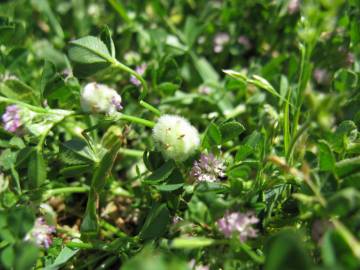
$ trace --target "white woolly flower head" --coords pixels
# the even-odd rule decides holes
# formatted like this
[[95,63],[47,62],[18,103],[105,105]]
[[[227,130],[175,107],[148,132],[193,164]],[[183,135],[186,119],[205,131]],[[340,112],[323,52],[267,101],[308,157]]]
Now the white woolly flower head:
[[111,114],[117,111],[122,109],[121,102],[121,96],[113,89],[105,85],[93,82],[86,84],[81,93],[81,97],[80,102],[81,102],[81,106],[84,112],[98,113],[102,113]]
[[192,155],[198,148],[200,144],[200,139],[199,134],[196,128],[191,125],[187,120],[182,117],[174,115],[165,115],[161,116],[153,129],[153,137],[155,141],[157,147],[163,154],[166,159],[172,159],[179,162],[184,161]]

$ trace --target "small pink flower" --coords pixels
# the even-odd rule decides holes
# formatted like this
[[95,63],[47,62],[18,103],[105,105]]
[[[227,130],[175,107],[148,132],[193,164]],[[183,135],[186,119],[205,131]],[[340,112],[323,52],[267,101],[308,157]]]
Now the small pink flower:
[[21,121],[20,108],[16,105],[10,105],[6,107],[6,111],[5,112],[2,116],[2,120],[4,125],[4,129],[8,131],[9,132],[14,133],[18,132],[22,124]]
[[257,237],[257,230],[252,227],[252,225],[257,224],[260,220],[251,212],[242,213],[236,212],[226,213],[223,218],[219,219],[217,222],[219,229],[226,237],[230,237],[234,234],[238,234],[239,238],[241,242],[245,242],[249,238],[253,238]]
[[[145,72],[147,68],[147,64],[145,63],[141,64],[141,65],[136,67],[135,70],[139,75],[143,75]],[[130,82],[134,85],[139,87],[141,84],[141,83],[135,76],[131,75],[130,78]]]
[[46,224],[44,218],[40,217],[36,219],[33,229],[30,232],[26,237],[25,240],[31,240],[35,242],[38,245],[47,249],[49,248],[52,243],[52,234],[55,233],[55,228],[54,226],[50,226]]
[[225,177],[225,166],[223,162],[215,157],[213,154],[201,154],[200,159],[196,161],[195,161],[190,173],[191,178],[197,181],[202,182],[214,182],[220,179],[221,178]]

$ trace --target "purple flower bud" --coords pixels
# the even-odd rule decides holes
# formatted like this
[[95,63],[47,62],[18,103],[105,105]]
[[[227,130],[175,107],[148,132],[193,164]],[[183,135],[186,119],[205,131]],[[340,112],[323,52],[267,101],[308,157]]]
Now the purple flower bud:
[[4,129],[9,132],[14,133],[18,132],[22,124],[21,121],[20,108],[16,105],[10,105],[6,107],[6,111],[5,112],[2,116],[2,120],[4,125]]
[[199,161],[195,161],[190,173],[191,178],[197,181],[202,182],[214,182],[221,178],[225,177],[225,167],[224,163],[220,160],[216,159],[214,155],[212,154],[201,154]]
[[[143,75],[145,72],[147,68],[147,64],[145,63],[141,64],[141,65],[136,67],[135,70],[139,75]],[[141,83],[135,76],[131,75],[130,78],[130,82],[136,86],[140,87]]]
[[233,212],[231,213],[226,213],[223,218],[219,219],[217,222],[219,229],[226,237],[230,237],[234,234],[238,235],[241,242],[245,242],[249,238],[253,238],[257,236],[257,230],[252,227],[253,224],[257,224],[259,222],[258,218],[254,216],[252,212],[241,213],[237,212]]
[[36,219],[33,229],[30,232],[25,238],[25,240],[31,240],[35,242],[38,245],[47,249],[49,248],[52,243],[52,234],[55,233],[55,228],[54,226],[50,226],[46,224],[44,218],[40,217]]

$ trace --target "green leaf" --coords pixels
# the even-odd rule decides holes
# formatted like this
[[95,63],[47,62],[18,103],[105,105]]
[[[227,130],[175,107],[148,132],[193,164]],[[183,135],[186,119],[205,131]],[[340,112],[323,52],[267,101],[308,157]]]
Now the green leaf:
[[39,248],[34,244],[30,242],[24,242],[15,246],[16,258],[14,265],[14,269],[19,270],[27,270],[32,269],[35,265],[39,255],[40,255]]
[[184,186],[184,183],[180,183],[176,184],[169,184],[157,185],[155,186],[157,190],[167,192],[169,192],[177,190]]
[[69,56],[72,61],[78,63],[86,64],[103,63],[112,63],[113,59],[108,49],[102,40],[96,37],[92,36],[87,36],[70,42],[69,52]]
[[12,45],[17,45],[22,43],[25,36],[25,22],[20,21],[16,20],[10,20],[9,18],[1,17],[0,18],[0,43],[5,46]]
[[219,79],[219,75],[211,65],[204,57],[200,58],[194,55],[192,55],[192,58],[195,66],[203,81],[203,82],[208,83],[217,83]]
[[5,249],[2,250],[0,257],[1,263],[6,267],[4,268],[10,269],[12,266],[15,258],[15,254],[12,245],[8,245]]
[[213,239],[202,237],[179,237],[181,238],[176,238],[171,242],[171,246],[172,248],[183,249],[193,249],[206,247],[211,245],[215,242]]
[[202,142],[202,146],[205,148],[211,148],[209,147],[220,145],[222,141],[222,135],[220,130],[218,126],[214,123],[210,123],[206,131]]
[[35,90],[28,85],[18,79],[14,77],[9,77],[2,81],[0,81],[0,93],[9,98],[16,99],[21,101],[30,103],[35,104],[39,104],[37,95],[38,95]]
[[10,210],[7,219],[7,224],[10,224],[9,228],[13,235],[20,239],[24,238],[25,236],[30,230],[33,226],[35,221],[35,217],[34,214],[30,208],[23,206],[18,206],[20,207],[15,207]]
[[46,90],[47,85],[52,82],[59,78],[59,76],[56,70],[56,66],[51,62],[49,61],[45,61],[41,79],[40,86],[41,95],[44,96],[44,94]]
[[67,247],[64,247],[58,255],[55,260],[52,264],[47,266],[42,269],[45,270],[55,270],[59,269],[74,256],[80,251],[76,249],[71,249]]
[[248,78],[247,77],[245,74],[232,70],[222,70],[224,73],[234,79],[239,81],[243,83],[247,83]]
[[348,91],[355,90],[358,83],[358,76],[354,71],[345,69],[339,69],[334,75],[333,81],[332,82],[332,86],[335,91],[342,92]]
[[160,167],[165,162],[161,153],[162,152],[154,151],[149,151],[151,152],[145,151],[143,155],[143,160],[145,165],[148,170],[153,171],[154,171]]
[[47,175],[47,170],[46,163],[44,159],[43,154],[40,150],[36,149],[31,153],[28,166],[28,175],[30,187],[33,189],[37,189],[38,188],[45,182]]
[[170,221],[170,214],[166,204],[161,204],[159,205],[154,205],[150,211],[143,226],[139,235],[143,240],[147,240],[156,238],[160,237],[166,232],[166,228],[168,225]]
[[113,138],[117,140],[113,143],[113,144],[111,149],[104,155],[100,162],[98,167],[96,169],[92,178],[92,187],[99,190],[100,189],[105,185],[105,182],[111,173],[112,168],[118,153],[122,144],[122,142],[117,138]]
[[149,176],[144,180],[144,182],[149,184],[153,184],[164,181],[169,177],[175,168],[175,162],[172,160],[168,160],[170,161],[165,162],[161,167],[157,169]]
[[360,172],[360,156],[352,158],[346,159],[345,159],[336,163],[335,166],[335,171],[338,176],[339,177],[343,177],[348,176],[355,173]]
[[103,188],[106,183],[107,178],[110,176],[112,168],[122,143],[118,138],[114,137],[114,141],[112,143],[112,148],[105,153],[105,154],[96,168],[91,181],[91,189],[90,189],[86,208],[85,215],[83,221],[81,225],[82,239],[91,238],[96,236],[99,230],[97,214],[97,197],[99,193]]
[[239,136],[239,135],[245,131],[245,129],[243,125],[236,121],[229,121],[231,122],[226,122],[221,124],[220,127],[220,129],[222,137],[222,141],[223,143],[230,140],[234,139]]
[[341,216],[345,216],[349,213],[360,208],[360,192],[354,188],[350,187],[345,189],[344,189],[337,192],[328,199],[327,210],[331,213],[335,215]]
[[113,41],[112,38],[110,30],[108,26],[104,26],[102,29],[100,37],[101,39],[107,47],[109,51],[112,58],[115,58],[116,56],[115,46]]
[[335,158],[328,143],[326,141],[322,140],[318,142],[319,152],[319,167],[321,171],[333,171],[335,167]]
[[267,91],[273,95],[278,97],[283,100],[284,100],[283,97],[281,97],[270,83],[265,79],[257,75],[253,75],[252,77],[253,78],[248,80],[249,83],[254,84],[254,85]]
[[307,252],[302,244],[303,242],[300,238],[295,231],[289,230],[284,230],[270,238],[265,247],[266,260],[264,269],[269,270],[289,269],[296,270],[311,269],[312,265],[311,260]]
[[88,76],[93,74],[108,67],[116,61],[111,55],[107,47],[102,40],[96,37],[91,36],[87,36],[70,42],[69,53],[69,57],[75,64],[75,73],[81,76]]
[[334,248],[332,240],[333,234],[333,232],[331,231],[327,231],[323,237],[321,243],[322,241],[321,248],[321,252],[323,261],[326,266],[335,266],[336,262],[336,251]]
[[76,165],[85,163],[89,163],[98,162],[98,158],[96,154],[88,145],[84,140],[78,139],[72,139],[62,144],[63,147],[61,147],[60,156],[61,160],[67,164]]

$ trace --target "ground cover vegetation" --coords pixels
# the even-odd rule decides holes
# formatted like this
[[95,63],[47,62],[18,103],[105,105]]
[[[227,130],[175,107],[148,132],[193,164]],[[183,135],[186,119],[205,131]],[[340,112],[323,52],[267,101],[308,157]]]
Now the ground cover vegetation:
[[360,0],[152,0],[140,1],[100,0],[6,0],[0,2],[0,110],[2,123],[0,130],[0,269],[117,269],[172,270],[259,269],[273,270],[292,269],[360,269],[360,84],[358,79],[360,70]]

